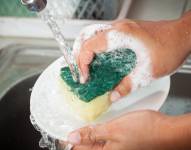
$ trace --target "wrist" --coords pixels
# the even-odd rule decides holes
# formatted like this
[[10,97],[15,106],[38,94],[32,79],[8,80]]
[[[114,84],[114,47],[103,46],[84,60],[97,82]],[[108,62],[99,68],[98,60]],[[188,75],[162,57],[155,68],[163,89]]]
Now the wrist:
[[181,18],[176,21],[177,23],[177,31],[180,37],[181,39],[182,37],[182,42],[184,43],[186,52],[189,53],[191,53],[191,11],[190,11],[186,13],[181,17]]

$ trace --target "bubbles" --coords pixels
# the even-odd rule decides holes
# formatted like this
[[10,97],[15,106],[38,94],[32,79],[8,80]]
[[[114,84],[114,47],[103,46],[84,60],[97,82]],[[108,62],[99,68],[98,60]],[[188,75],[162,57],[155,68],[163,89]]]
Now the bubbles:
[[127,48],[132,49],[135,53],[137,57],[137,63],[135,69],[133,70],[132,71],[129,76],[130,76],[132,84],[132,91],[136,90],[138,88],[143,87],[147,85],[153,80],[152,73],[151,62],[148,49],[147,48],[142,42],[131,35],[116,31],[117,30],[111,30],[107,35],[107,39],[108,43],[107,47],[107,51],[112,51],[119,48]]
[[74,55],[78,55],[79,54],[82,43],[92,37],[98,32],[99,32],[113,28],[112,27],[112,25],[106,24],[92,24],[94,25],[90,25],[84,28],[80,33],[80,34],[76,39],[73,46],[73,51]]
[[29,88],[29,92],[32,92],[33,88]]

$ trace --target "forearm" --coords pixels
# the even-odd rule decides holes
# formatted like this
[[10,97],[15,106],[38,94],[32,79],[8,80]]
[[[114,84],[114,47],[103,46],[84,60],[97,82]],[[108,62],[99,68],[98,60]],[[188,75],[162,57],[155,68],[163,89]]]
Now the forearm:
[[191,149],[191,114],[186,114],[188,115],[184,115],[175,117],[167,117],[161,125],[161,127],[159,127],[159,133],[158,131],[159,136],[158,143],[158,150],[186,150]]
[[191,11],[190,11],[186,13],[181,17],[181,18],[177,20],[176,31],[179,37],[179,44],[181,44],[186,53],[187,54],[191,53]]
[[[180,18],[176,20],[168,21],[162,21],[158,24],[160,25],[159,29],[156,34],[156,38],[157,36],[159,38],[159,42],[162,48],[161,47],[161,51],[158,55],[157,57],[162,58],[166,58],[164,57],[168,56],[168,58],[164,64],[158,59],[157,58],[155,59],[159,61],[154,64],[157,64],[156,68],[160,68],[158,66],[158,64],[161,64],[162,68],[167,65],[169,66],[165,74],[170,74],[180,66],[189,55],[191,52],[191,11],[190,11]],[[161,75],[159,72],[159,76]],[[162,50],[163,49],[164,47],[164,50]]]

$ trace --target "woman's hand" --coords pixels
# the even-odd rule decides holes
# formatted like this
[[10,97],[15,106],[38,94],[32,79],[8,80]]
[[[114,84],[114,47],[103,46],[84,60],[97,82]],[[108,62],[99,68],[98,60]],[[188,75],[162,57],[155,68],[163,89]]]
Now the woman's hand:
[[129,150],[149,150],[153,149],[157,150],[158,143],[157,143],[161,134],[162,135],[164,131],[159,131],[162,129],[167,117],[157,112],[151,111],[136,111],[138,112],[129,113],[126,115],[114,120],[104,124],[93,126],[82,128],[78,130],[73,132],[70,134],[68,139],[71,144],[75,144],[73,150]]
[[176,149],[183,150],[190,149],[191,147],[190,141],[191,135],[190,125],[191,121],[191,115],[187,115],[179,117],[169,117],[162,114],[158,112],[150,111],[144,110],[146,111],[140,111],[129,113],[119,118],[101,125],[91,126],[82,128],[71,133],[68,138],[68,142],[74,145],[73,150],[178,150]]
[[191,131],[190,126],[191,120],[191,116],[190,114],[174,117],[167,116],[155,111],[143,110],[145,111],[140,111],[129,113],[121,117],[106,123],[100,125],[85,127],[77,130],[71,133],[68,138],[68,142],[64,142],[64,144],[69,143],[74,145],[73,150],[178,150],[191,150],[191,145],[190,141],[191,137]]
[[118,48],[127,48],[132,49],[136,53],[137,59],[137,63],[135,69],[127,76],[123,79],[110,95],[110,100],[114,101],[118,100],[121,96],[124,96],[130,92],[147,85],[153,80],[160,77],[170,74],[176,70],[182,63],[189,53],[191,48],[191,34],[190,23],[186,20],[190,20],[190,16],[189,12],[186,16],[178,20],[168,21],[160,21],[156,22],[140,21],[123,20],[109,25],[104,24],[92,25],[85,28],[77,39],[74,44],[73,50],[79,70],[80,74],[80,82],[84,83],[87,81],[89,73],[89,65],[93,59],[95,54],[114,50]]

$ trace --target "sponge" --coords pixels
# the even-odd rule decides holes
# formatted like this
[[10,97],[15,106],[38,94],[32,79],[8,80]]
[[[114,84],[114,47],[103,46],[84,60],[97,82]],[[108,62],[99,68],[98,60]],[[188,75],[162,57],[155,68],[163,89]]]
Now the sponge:
[[123,48],[125,49],[119,49],[109,52],[102,53],[95,56],[92,62],[89,67],[90,73],[89,80],[85,84],[81,84],[77,82],[73,81],[72,76],[70,72],[69,67],[65,67],[61,68],[61,72],[60,75],[62,80],[63,90],[64,95],[69,102],[72,108],[81,118],[86,120],[91,121],[95,119],[105,111],[107,110],[110,105],[109,98],[109,93],[121,80],[121,79],[127,75],[132,71],[136,64],[136,54],[130,49]]

